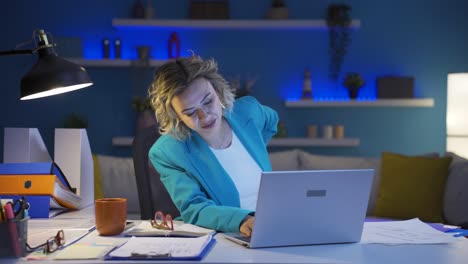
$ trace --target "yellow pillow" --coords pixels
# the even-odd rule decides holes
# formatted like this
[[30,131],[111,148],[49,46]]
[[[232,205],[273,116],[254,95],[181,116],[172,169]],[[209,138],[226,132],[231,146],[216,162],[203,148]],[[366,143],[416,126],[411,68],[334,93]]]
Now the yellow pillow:
[[382,157],[381,179],[374,214],[379,217],[402,219],[418,218],[427,222],[443,222],[442,211],[444,190],[451,158],[447,157],[439,158],[415,156],[407,156],[383,152]]
[[93,157],[94,169],[94,193],[95,199],[103,198],[104,195],[103,194],[101,177],[99,165],[98,160],[96,154],[93,154],[92,157]]

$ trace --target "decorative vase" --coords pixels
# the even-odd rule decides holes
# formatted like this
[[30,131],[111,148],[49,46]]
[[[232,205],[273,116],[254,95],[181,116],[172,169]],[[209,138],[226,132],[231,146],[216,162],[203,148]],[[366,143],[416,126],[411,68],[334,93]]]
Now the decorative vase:
[[144,18],[145,16],[145,9],[141,0],[136,0],[133,5],[132,8],[132,12],[131,14],[132,18]]
[[180,45],[180,40],[176,32],[172,32],[168,41],[168,58],[171,59],[180,57],[180,49],[181,43]]
[[343,86],[347,88],[349,93],[349,97],[352,99],[356,99],[358,95],[359,89],[364,86],[366,82],[365,81],[359,73],[354,72],[351,72],[347,73],[343,81]]
[[285,4],[283,0],[273,0],[271,8],[267,11],[266,15],[266,19],[287,19],[288,17],[288,9]]
[[360,87],[348,87],[348,90],[350,99],[356,99],[358,95]]
[[151,1],[153,0],[147,0],[147,5],[144,11],[144,18],[146,19],[150,19],[154,18],[154,7],[153,9]]
[[149,65],[149,61],[151,57],[151,46],[139,46],[137,47],[137,51],[138,61],[142,64],[147,66]]
[[309,68],[306,68],[304,72],[304,79],[302,91],[302,99],[312,99],[312,86],[311,77],[311,73]]
[[288,19],[288,8],[286,7],[273,7],[268,10],[266,15],[266,19]]

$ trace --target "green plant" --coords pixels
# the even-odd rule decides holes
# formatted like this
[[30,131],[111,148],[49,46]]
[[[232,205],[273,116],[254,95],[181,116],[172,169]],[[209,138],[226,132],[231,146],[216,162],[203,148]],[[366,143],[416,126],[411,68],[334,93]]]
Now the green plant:
[[272,5],[273,8],[278,8],[285,7],[285,4],[283,0],[273,0]]
[[252,87],[253,87],[259,78],[257,75],[253,75],[249,73],[246,76],[242,88],[241,85],[241,78],[239,75],[230,82],[231,86],[231,87],[234,91],[236,99],[237,98],[238,98],[252,94],[251,93]]
[[349,91],[350,97],[352,98],[356,98],[358,93],[359,89],[365,85],[365,81],[359,73],[351,72],[346,74],[344,79],[343,82],[343,86],[345,86]]
[[64,119],[63,126],[65,128],[87,128],[88,126],[88,121],[83,117],[76,113],[71,113]]
[[149,98],[144,98],[137,96],[135,96],[132,100],[132,108],[137,112],[145,112],[143,111],[149,110],[153,111],[153,106],[152,108],[151,102]]
[[329,31],[329,52],[330,56],[329,73],[329,78],[333,80],[337,80],[338,79],[342,64],[349,45],[351,41],[350,35],[350,31],[349,27],[351,22],[351,19],[349,14],[351,7],[347,5],[341,4],[332,4],[328,6],[326,20]]

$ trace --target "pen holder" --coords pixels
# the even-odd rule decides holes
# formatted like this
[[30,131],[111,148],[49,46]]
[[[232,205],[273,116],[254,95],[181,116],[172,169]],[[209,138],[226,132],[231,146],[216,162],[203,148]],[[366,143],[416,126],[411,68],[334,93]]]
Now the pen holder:
[[28,217],[18,221],[10,221],[6,222],[4,221],[0,223],[0,258],[9,257],[21,257],[26,256],[27,252],[26,247],[27,238],[28,222],[29,217]]

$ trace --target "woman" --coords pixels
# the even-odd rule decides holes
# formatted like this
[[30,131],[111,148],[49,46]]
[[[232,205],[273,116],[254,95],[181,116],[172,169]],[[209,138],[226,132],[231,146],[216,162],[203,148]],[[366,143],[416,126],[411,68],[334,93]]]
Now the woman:
[[161,137],[155,142],[149,152],[150,160],[161,175],[161,179],[178,209],[184,222],[202,226],[224,232],[240,232],[245,235],[250,236],[253,225],[255,208],[261,171],[271,170],[266,145],[276,131],[278,119],[277,113],[270,108],[259,104],[257,100],[249,96],[236,100],[233,91],[227,82],[218,72],[217,63],[213,60],[204,61],[197,56],[170,61],[156,70],[149,94],[160,128]]

